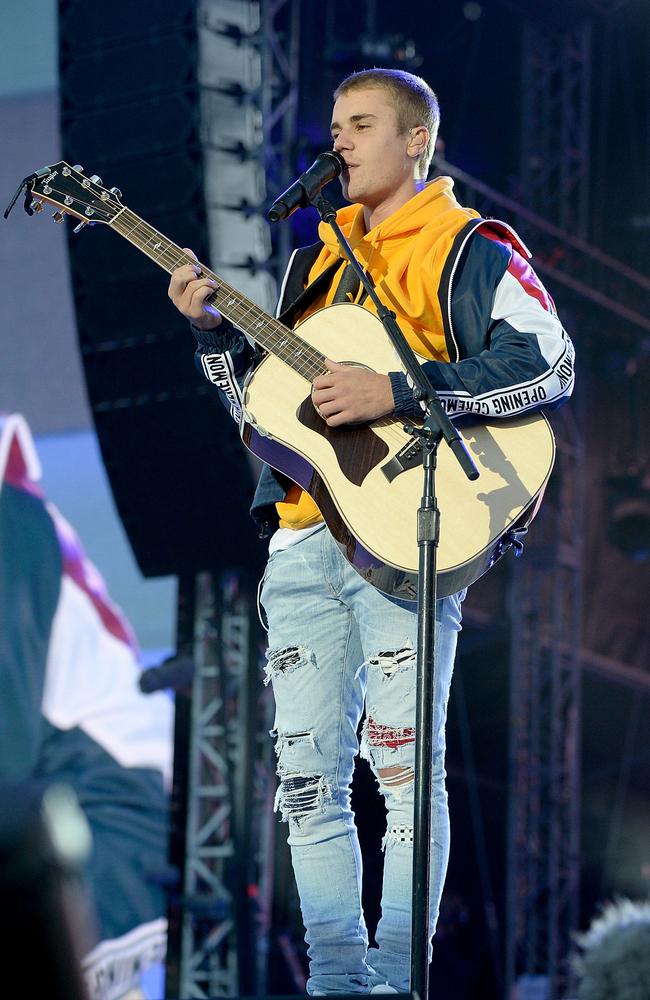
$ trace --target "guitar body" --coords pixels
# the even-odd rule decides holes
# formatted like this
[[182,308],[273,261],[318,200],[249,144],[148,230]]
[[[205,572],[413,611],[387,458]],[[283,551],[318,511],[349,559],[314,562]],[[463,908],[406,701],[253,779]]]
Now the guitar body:
[[[330,530],[357,571],[385,594],[416,601],[419,554],[416,525],[423,484],[422,466],[413,437],[403,429],[404,421],[389,416],[362,427],[328,428],[311,404],[309,380],[271,354],[250,374],[245,388],[242,439],[256,455],[303,487],[314,498]],[[504,421],[468,422],[459,429],[481,475],[471,483],[443,441],[438,451],[436,491],[441,514],[441,530],[437,561],[439,597],[461,590],[482,575],[511,543],[508,534],[531,520],[554,463],[554,440],[548,421],[540,413]],[[301,339],[336,361],[364,366],[385,375],[402,367],[378,318],[357,305],[340,304],[318,311],[298,327]]]

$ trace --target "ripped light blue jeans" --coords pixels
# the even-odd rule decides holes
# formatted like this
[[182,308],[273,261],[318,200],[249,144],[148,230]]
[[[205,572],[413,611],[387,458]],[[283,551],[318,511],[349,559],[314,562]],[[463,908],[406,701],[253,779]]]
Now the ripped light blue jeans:
[[[414,612],[387,599],[366,582],[348,564],[325,527],[288,548],[271,554],[260,594],[269,625],[267,678],[272,683],[276,705],[275,728],[279,783],[276,806],[289,828],[289,840],[310,957],[309,995],[368,991],[374,986],[387,983],[400,991],[409,991],[413,818],[417,617]],[[434,932],[449,854],[449,827],[444,765],[444,732],[462,597],[458,595],[438,601],[432,815],[430,932]],[[362,860],[350,800],[354,757],[359,750],[357,730],[365,705],[366,713],[361,748],[377,778],[388,809],[381,914],[376,936],[377,948],[370,948],[361,903]]]

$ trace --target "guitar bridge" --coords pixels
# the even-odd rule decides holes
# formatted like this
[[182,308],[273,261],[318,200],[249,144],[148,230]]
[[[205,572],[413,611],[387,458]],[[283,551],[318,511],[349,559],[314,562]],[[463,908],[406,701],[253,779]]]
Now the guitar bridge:
[[407,443],[385,465],[381,466],[381,470],[385,476],[388,482],[392,482],[400,474],[420,464],[421,464],[422,448],[422,443],[419,438],[415,438]]

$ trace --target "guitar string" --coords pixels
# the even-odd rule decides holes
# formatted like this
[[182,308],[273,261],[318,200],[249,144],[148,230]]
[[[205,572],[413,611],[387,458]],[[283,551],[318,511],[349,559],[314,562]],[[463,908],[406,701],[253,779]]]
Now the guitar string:
[[[209,298],[256,340],[263,346],[267,346],[300,375],[310,381],[319,374],[326,371],[323,355],[253,303],[242,302],[243,296],[217,275],[204,266],[204,273],[214,278],[218,286]],[[192,259],[173,244],[137,218],[125,221],[129,229],[123,233],[164,269],[170,272],[184,263],[195,263]],[[121,219],[116,221],[115,229],[121,223]]]
[[[265,314],[251,302],[247,308],[240,300],[244,297],[207,268],[207,272],[216,280],[218,286],[208,299],[220,304],[222,309],[229,307],[234,319],[244,326],[245,330],[275,353],[300,375],[310,381],[318,375],[326,372],[323,355],[277,321]],[[111,223],[120,233],[137,246],[156,263],[170,273],[178,266],[194,261],[178,247],[130,210],[109,197],[99,201],[100,210],[112,209],[115,213]],[[158,246],[162,249],[155,254],[150,251]],[[89,183],[87,190],[94,194]],[[304,353],[304,362],[299,360]]]
[[[272,348],[272,352],[308,381],[312,382],[315,377],[328,371],[324,365],[325,356],[277,320],[271,317],[249,300],[250,304],[246,307],[245,297],[211,270],[201,265],[205,272],[217,282],[217,289],[208,297],[208,301],[230,298],[227,303],[239,323],[247,323],[247,331],[258,341],[261,335],[254,330],[263,330],[266,340]],[[136,246],[147,256],[169,273],[186,263],[196,263],[188,254],[117,200],[99,198],[100,209],[111,209],[115,213],[108,224]],[[403,431],[399,432],[395,426],[396,418],[388,416],[373,421],[373,425],[385,427],[386,436],[398,443],[403,440]],[[296,363],[295,358],[304,352],[306,356],[304,360]],[[159,246],[163,248],[155,254],[149,251]],[[284,344],[295,345],[287,353]],[[89,216],[81,221],[90,223],[93,217]],[[57,192],[65,198],[66,193],[56,188]],[[65,210],[70,207],[64,203],[60,207]],[[123,229],[123,221],[129,228]]]
[[[300,375],[310,382],[318,375],[325,372],[324,356],[301,338],[297,337],[291,330],[270,317],[252,303],[247,308],[240,300],[244,297],[217,275],[205,268],[220,286],[213,294],[215,299],[226,298],[229,294],[233,304],[238,307],[231,310],[240,323],[245,323],[249,315],[254,318],[258,330],[264,329],[267,342],[274,353]],[[100,209],[112,209],[115,214],[109,224],[156,263],[169,273],[182,264],[195,262],[184,251],[127,208],[109,198],[100,202]],[[384,426],[386,435],[398,444],[402,442],[404,432],[397,430],[395,418],[388,416],[372,422],[374,426]],[[295,362],[295,357],[304,351],[307,364]],[[255,336],[254,326],[249,322],[246,328]],[[295,345],[287,352],[284,348],[284,343]],[[159,246],[163,249],[155,253],[150,252]],[[281,340],[278,344],[278,331]]]
[[[233,310],[240,322],[244,322],[249,313],[261,321],[267,335],[270,327],[275,339],[279,329],[281,339],[300,346],[287,351],[278,350],[278,343],[273,344],[276,354],[310,383],[318,375],[326,371],[323,355],[297,336],[292,331],[275,320],[251,303],[251,307],[242,309],[240,303],[237,311]],[[131,219],[127,223],[130,227],[129,237],[136,239],[135,230],[143,230],[147,240],[138,239],[137,245],[147,253],[146,244],[161,243],[162,249],[154,255],[147,254],[156,262],[170,272],[177,266],[186,263],[195,263],[190,257],[174,244],[128,210]],[[387,416],[373,421],[374,426],[381,426],[390,442],[398,446],[404,442],[404,431],[398,430],[395,417]],[[235,303],[242,295],[206,267],[209,274],[214,276],[215,280],[227,289],[223,299],[230,295]],[[317,362],[311,364],[307,356],[307,364],[296,363],[294,359],[297,353],[302,350],[311,351]],[[254,334],[254,328],[248,323],[248,330]],[[165,264],[161,263],[167,258],[171,258]],[[215,298],[219,299],[219,295],[215,293]]]
[[[246,308],[243,295],[205,267],[203,271],[214,278],[218,286],[210,298],[218,300],[230,308],[235,321],[244,325],[244,329],[265,346],[267,346],[301,376],[311,382],[317,375],[326,372],[323,355],[310,345],[252,303]],[[95,199],[94,213],[108,217],[108,224],[145,253],[151,259],[170,273],[177,267],[185,263],[193,263],[192,259],[178,247],[130,210],[111,198],[98,198],[89,183],[87,190]],[[56,187],[51,188],[64,198],[60,206],[64,210],[71,208],[65,202],[66,192]],[[91,223],[92,217],[79,216],[82,222]],[[152,253],[152,247],[159,244],[161,248],[160,252]],[[90,207],[90,203],[77,197],[77,201]]]
[[[134,230],[145,228],[145,236],[149,230],[152,234],[145,242],[150,244],[153,238],[158,243],[163,241],[167,244],[153,259],[160,264],[164,258],[171,257],[170,265],[178,266],[183,263],[194,263],[190,257],[179,248],[156,231],[136,215],[130,235],[133,235]],[[374,420],[373,424],[385,427],[387,437],[398,443],[402,442],[404,432],[398,430],[395,426],[396,420],[393,416]],[[321,365],[303,367],[292,362],[291,367],[304,377],[311,382],[315,376],[327,370]],[[275,326],[280,328],[283,337],[290,337],[293,331],[279,323],[278,321],[268,317]],[[246,309],[240,320],[245,319],[247,313],[258,314],[266,318],[266,314],[252,303],[252,308]],[[294,338],[302,345],[312,350],[319,360],[325,356],[300,339]],[[215,279],[228,287],[228,294],[232,291],[234,297],[242,295],[229,286],[218,275],[214,275]],[[145,245],[141,241],[138,245],[146,253]],[[295,349],[289,352],[289,357],[295,356]],[[279,351],[280,360],[286,360]],[[174,267],[170,266],[164,268],[173,271]]]

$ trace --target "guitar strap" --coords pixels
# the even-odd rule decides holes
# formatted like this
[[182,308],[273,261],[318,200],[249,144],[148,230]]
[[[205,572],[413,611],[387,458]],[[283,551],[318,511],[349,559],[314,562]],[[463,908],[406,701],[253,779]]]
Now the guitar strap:
[[[301,291],[293,301],[281,313],[278,317],[279,321],[292,329],[297,318],[314,300],[326,291],[342,262],[337,260],[321,273],[318,278]],[[284,305],[284,301],[292,291],[287,287],[281,305]]]
[[[347,262],[339,280],[333,299],[333,303],[346,302],[355,302],[359,291],[360,279],[349,262]],[[361,303],[367,294],[364,288],[364,293],[361,299]]]
[[[343,268],[333,301],[338,302],[354,301],[359,290],[359,280],[350,264],[342,259],[336,260],[329,266],[291,301],[291,297],[302,285],[323,244],[317,244],[314,246],[300,249],[296,254],[285,284],[284,292],[280,304],[282,308],[288,298],[290,303],[278,316],[278,320],[286,326],[292,328],[300,314],[329,288],[339,271]],[[365,291],[361,303],[366,296]]]

